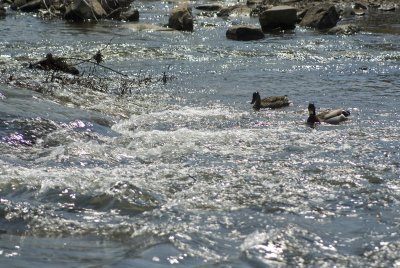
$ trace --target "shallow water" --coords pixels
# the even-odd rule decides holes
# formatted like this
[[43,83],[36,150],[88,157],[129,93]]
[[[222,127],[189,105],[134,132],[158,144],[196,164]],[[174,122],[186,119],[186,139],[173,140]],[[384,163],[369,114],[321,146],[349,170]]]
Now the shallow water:
[[[147,267],[183,266],[256,267],[333,267],[399,267],[400,183],[400,109],[398,104],[400,95],[400,25],[398,13],[384,13],[390,23],[390,31],[373,31],[377,21],[362,18],[368,30],[352,36],[331,36],[300,28],[289,34],[268,35],[262,41],[236,42],[225,39],[226,28],[233,23],[257,23],[257,19],[237,17],[226,20],[214,17],[197,17],[194,33],[137,30],[139,25],[111,21],[94,24],[75,25],[59,21],[44,21],[28,15],[12,14],[0,20],[2,77],[0,84],[0,256],[3,267]],[[27,68],[28,64],[43,58],[48,52],[73,58],[90,58],[98,49],[105,56],[104,65],[125,74],[137,82],[127,86],[120,84],[118,74],[99,68],[95,73],[105,79],[101,88],[51,81],[49,73]],[[305,126],[307,115],[306,107],[311,100],[319,109],[341,107],[351,111],[351,120],[339,126],[321,125],[314,129]],[[253,91],[259,91],[262,96],[288,94],[293,104],[285,109],[253,111],[249,102]],[[142,11],[141,23],[165,24],[169,3],[137,2]],[[91,72],[89,65],[80,65],[85,72]],[[130,93],[120,95],[123,88],[129,88]],[[169,80],[162,82],[164,71]]]

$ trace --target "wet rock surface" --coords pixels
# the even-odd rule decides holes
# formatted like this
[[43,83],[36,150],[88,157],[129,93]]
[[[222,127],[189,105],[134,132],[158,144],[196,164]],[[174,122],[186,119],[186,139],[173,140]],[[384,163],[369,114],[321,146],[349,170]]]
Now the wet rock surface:
[[237,25],[229,28],[226,33],[226,37],[229,39],[241,41],[245,41],[256,40],[264,38],[264,34],[261,29],[256,27],[257,26],[249,25]]

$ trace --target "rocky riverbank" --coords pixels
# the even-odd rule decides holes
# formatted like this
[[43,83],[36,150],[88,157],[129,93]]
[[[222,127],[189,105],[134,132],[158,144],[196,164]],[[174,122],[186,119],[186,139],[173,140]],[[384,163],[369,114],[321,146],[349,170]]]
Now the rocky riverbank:
[[[352,2],[341,0],[247,0],[247,2],[232,5],[221,2],[214,2],[198,4],[194,2],[183,5],[176,5],[170,11],[168,23],[162,26],[167,29],[193,31],[202,26],[195,25],[196,17],[205,16],[215,16],[227,19],[232,16],[246,16],[259,17],[260,29],[254,29],[255,25],[242,25],[227,30],[227,38],[238,40],[247,40],[258,39],[262,37],[262,33],[294,29],[297,25],[319,29],[329,33],[342,34],[351,34],[361,29],[357,24],[336,25],[342,20],[362,16],[368,16],[372,12],[381,11],[383,17],[386,12],[398,12],[399,4],[394,1],[378,0],[360,0]],[[139,21],[139,11],[135,6],[133,0],[69,0],[65,1],[55,0],[3,0],[0,4],[0,16],[3,17],[12,12],[22,12],[33,13],[44,19],[54,18],[77,22],[105,20]]]

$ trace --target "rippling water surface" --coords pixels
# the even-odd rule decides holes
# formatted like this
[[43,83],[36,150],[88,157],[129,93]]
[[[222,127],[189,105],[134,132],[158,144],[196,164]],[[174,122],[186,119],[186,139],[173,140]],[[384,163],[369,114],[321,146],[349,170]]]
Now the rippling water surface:
[[[372,31],[380,21],[362,19],[368,30],[352,36],[332,36],[301,28],[287,34],[266,36],[262,41],[236,42],[225,39],[225,30],[233,23],[258,23],[256,18],[238,17],[227,19],[197,16],[194,33],[187,33],[149,30],[147,26],[110,21],[80,25],[56,21],[45,21],[28,15],[12,14],[0,20],[0,58],[2,77],[0,84],[0,250],[1,267],[162,267],[166,266],[273,267],[396,267],[400,265],[400,105],[400,17],[398,13],[384,13],[390,23],[390,31]],[[121,75],[99,67],[94,73],[103,79],[101,88],[51,79],[51,74],[27,68],[29,63],[37,61],[49,52],[73,58],[89,58],[100,49],[105,57],[104,65],[125,74],[135,82],[128,85],[119,83]],[[305,126],[307,115],[306,107],[311,100],[319,109],[341,107],[351,110],[351,120],[339,126],[321,125],[313,129]],[[287,94],[293,104],[285,109],[254,112],[249,102],[253,91],[259,91],[261,96]],[[170,3],[137,2],[142,11],[141,23],[166,24]],[[161,82],[164,71],[168,82]],[[89,72],[87,65],[78,66]]]

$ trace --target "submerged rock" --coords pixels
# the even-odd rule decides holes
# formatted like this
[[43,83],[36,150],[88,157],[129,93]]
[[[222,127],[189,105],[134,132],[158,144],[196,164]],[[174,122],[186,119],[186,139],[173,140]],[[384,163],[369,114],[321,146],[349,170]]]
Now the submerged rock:
[[21,145],[26,146],[32,146],[36,144],[38,140],[43,138],[49,134],[57,129],[57,125],[53,122],[49,120],[40,118],[34,119],[18,119],[10,121],[6,121],[0,120],[0,127],[9,130],[9,133],[3,137],[0,138],[0,143],[5,143],[11,145],[17,146]]
[[185,31],[193,31],[193,16],[191,10],[191,8],[187,6],[181,6],[172,10],[172,11],[169,17],[168,26],[169,27],[176,30]]
[[343,25],[338,25],[328,30],[329,35],[330,34],[345,35],[351,35],[355,33],[360,31],[360,27],[358,25],[352,24],[347,24]]
[[331,28],[335,26],[339,20],[339,15],[334,5],[331,5],[328,4],[324,5],[320,5],[313,7],[309,8],[305,14],[303,19],[301,20],[300,25],[306,27],[310,27],[318,29],[324,29]]
[[252,9],[247,6],[243,5],[234,5],[236,6],[223,7],[217,14],[218,17],[227,17],[235,15],[238,16],[250,16],[251,10]]
[[206,4],[204,5],[199,5],[195,7],[197,10],[208,11],[220,11],[222,8],[223,7],[219,4]]
[[297,19],[297,12],[296,8],[289,6],[277,6],[270,9],[264,11],[260,14],[259,19],[262,29],[265,32],[276,30],[285,30],[294,29]]
[[256,40],[264,38],[264,34],[261,29],[251,25],[237,25],[229,28],[226,33],[226,37],[229,39],[241,41],[245,41]]
[[128,23],[130,24],[126,24],[123,26],[134,31],[173,31],[173,29],[166,27],[156,25],[152,24],[140,23]]

